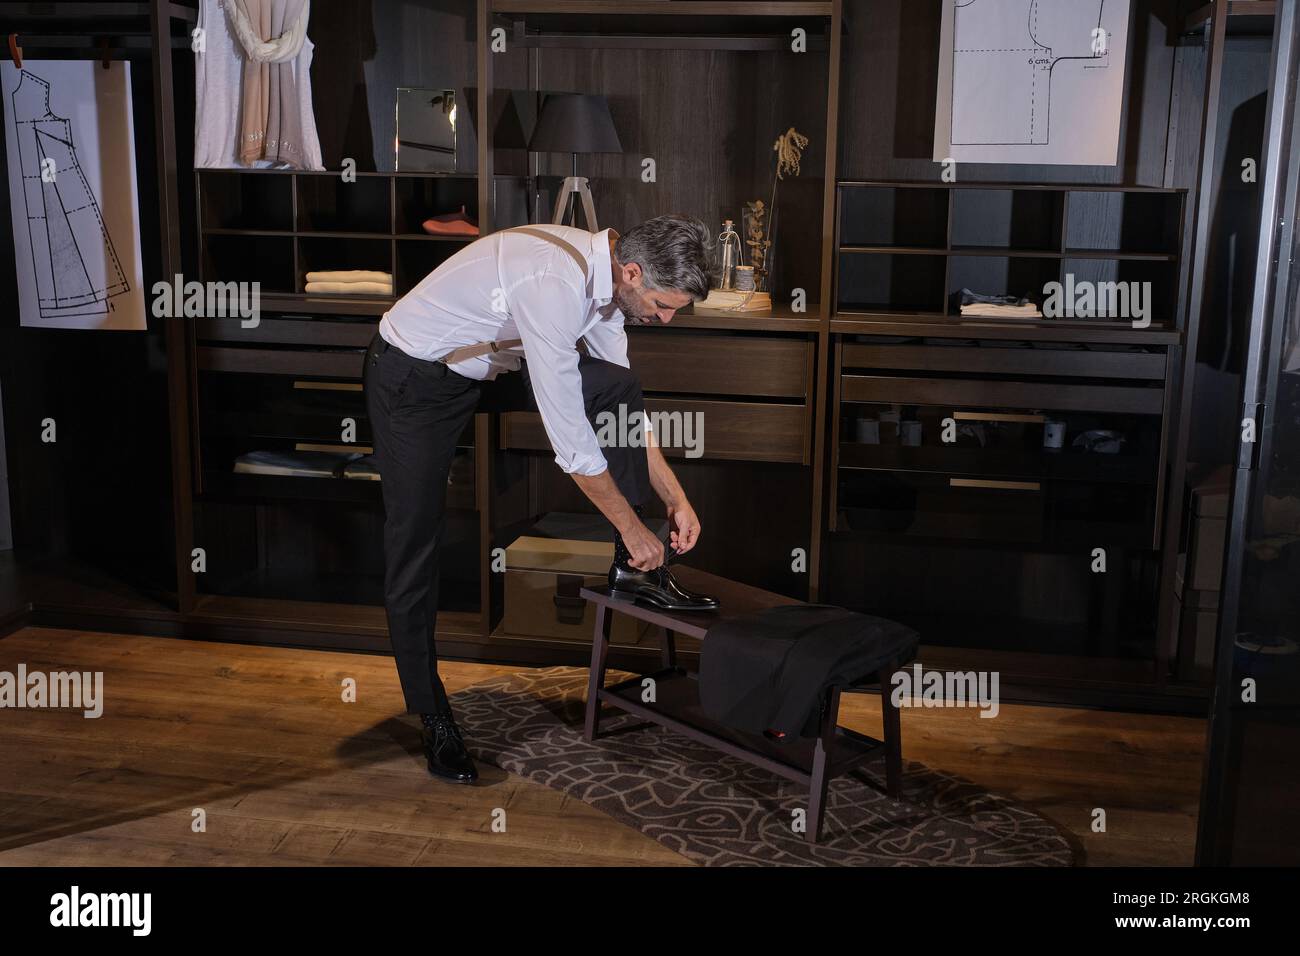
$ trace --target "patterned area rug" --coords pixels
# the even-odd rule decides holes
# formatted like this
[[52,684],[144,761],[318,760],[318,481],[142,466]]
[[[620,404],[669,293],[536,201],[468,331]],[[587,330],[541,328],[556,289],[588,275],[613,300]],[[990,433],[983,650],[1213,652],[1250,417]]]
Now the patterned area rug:
[[[822,842],[812,846],[791,828],[795,810],[806,808],[806,788],[630,715],[607,709],[596,742],[583,740],[582,726],[587,670],[557,667],[501,675],[457,692],[452,701],[472,754],[507,771],[564,792],[634,828],[701,865],[944,866],[1062,866],[1077,863],[1073,846],[1053,823],[1023,807],[959,778],[905,760],[902,800],[897,800],[849,775],[831,781]],[[867,764],[861,771],[883,789],[883,770],[878,762]]]

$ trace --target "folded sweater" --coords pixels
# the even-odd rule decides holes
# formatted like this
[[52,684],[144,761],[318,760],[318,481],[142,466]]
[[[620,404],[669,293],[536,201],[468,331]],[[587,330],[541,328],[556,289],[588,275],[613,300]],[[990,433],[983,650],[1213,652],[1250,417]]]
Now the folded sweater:
[[389,296],[393,295],[393,288],[391,282],[350,282],[310,281],[305,284],[305,291],[309,293],[328,293],[369,294]]
[[392,284],[392,274],[381,271],[359,270],[338,270],[336,271],[309,271],[306,275],[306,282],[337,282],[341,283],[354,282],[375,282]]

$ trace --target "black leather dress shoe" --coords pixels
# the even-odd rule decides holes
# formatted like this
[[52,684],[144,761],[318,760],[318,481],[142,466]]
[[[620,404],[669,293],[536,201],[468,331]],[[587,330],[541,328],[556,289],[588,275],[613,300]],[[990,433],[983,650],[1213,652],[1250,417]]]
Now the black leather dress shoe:
[[424,729],[422,734],[424,750],[428,761],[428,769],[431,774],[458,783],[471,783],[479,777],[474,763],[467,751],[460,731],[451,714],[422,714],[421,718]]
[[632,594],[639,601],[664,610],[715,610],[719,607],[716,598],[690,591],[679,584],[665,565],[650,571],[644,571],[622,566],[617,561],[611,566],[608,576],[609,587],[613,590]]

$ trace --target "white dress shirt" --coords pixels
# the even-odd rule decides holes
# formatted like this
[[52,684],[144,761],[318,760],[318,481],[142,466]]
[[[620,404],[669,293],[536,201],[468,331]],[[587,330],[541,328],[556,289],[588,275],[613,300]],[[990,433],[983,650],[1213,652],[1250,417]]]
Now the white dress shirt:
[[451,364],[450,369],[475,380],[491,380],[503,372],[519,370],[521,357],[527,359],[532,389],[558,465],[566,472],[593,476],[606,470],[607,463],[585,411],[576,343],[584,337],[590,355],[629,368],[623,314],[612,304],[613,284],[609,242],[612,229],[593,234],[577,228],[546,224],[496,232],[472,242],[445,261],[403,297],[380,319],[379,335],[392,346],[417,359],[434,360],[462,346],[519,338],[523,345]]

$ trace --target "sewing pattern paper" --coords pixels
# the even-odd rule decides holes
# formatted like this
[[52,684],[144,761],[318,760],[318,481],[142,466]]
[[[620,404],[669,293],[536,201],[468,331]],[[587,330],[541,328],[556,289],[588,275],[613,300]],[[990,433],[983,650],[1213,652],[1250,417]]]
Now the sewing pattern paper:
[[936,163],[948,158],[962,162],[1101,165],[1117,164],[1130,14],[1129,0],[943,0],[934,155]]
[[21,326],[82,329],[145,329],[129,63],[118,60],[105,69],[98,61],[78,61],[27,61],[21,70],[6,62],[3,67],[6,149]]

